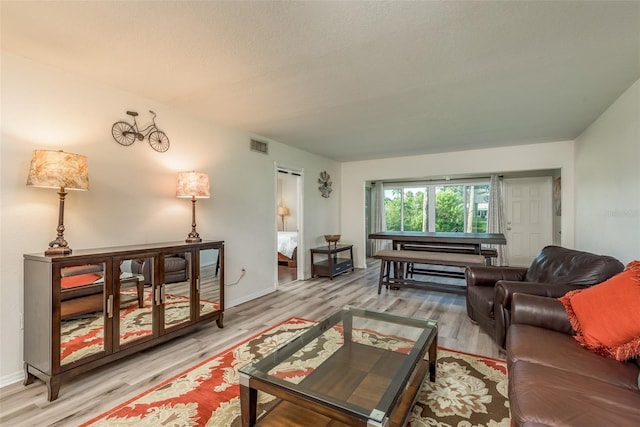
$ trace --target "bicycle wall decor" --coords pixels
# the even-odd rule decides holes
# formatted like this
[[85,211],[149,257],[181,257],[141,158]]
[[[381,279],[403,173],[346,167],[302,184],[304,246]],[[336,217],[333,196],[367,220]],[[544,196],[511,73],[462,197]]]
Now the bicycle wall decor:
[[125,121],[119,121],[113,124],[112,129],[112,136],[116,142],[124,146],[130,146],[137,140],[141,141],[147,138],[150,145],[153,149],[159,152],[165,152],[169,149],[170,143],[166,134],[157,128],[155,121],[156,115],[155,111],[149,110],[152,115],[152,123],[143,129],[139,130],[136,120],[138,113],[134,111],[128,111],[125,113],[133,118],[133,124]]

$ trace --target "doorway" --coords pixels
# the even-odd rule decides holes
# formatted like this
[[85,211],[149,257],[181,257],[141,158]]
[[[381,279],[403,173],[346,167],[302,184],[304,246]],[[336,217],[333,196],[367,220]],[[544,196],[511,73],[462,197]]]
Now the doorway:
[[517,266],[528,267],[542,248],[551,244],[553,240],[552,187],[552,177],[536,177],[534,178],[517,178],[504,180],[505,196],[505,211],[506,227],[505,234],[508,244],[506,245],[507,257],[510,266]]
[[304,251],[302,247],[302,201],[303,179],[302,170],[293,169],[276,165],[276,218],[276,233],[277,255],[276,264],[277,276],[276,285],[281,285],[302,279],[304,262]]

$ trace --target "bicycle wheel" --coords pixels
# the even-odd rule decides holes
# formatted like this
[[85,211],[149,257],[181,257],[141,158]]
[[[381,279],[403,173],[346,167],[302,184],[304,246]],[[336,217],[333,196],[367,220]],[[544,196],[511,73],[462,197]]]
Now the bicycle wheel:
[[154,131],[148,136],[149,143],[153,149],[159,152],[166,152],[169,148],[170,144],[169,140],[167,136],[164,132],[160,131]]
[[135,141],[135,137],[136,133],[132,125],[124,121],[117,121],[112,127],[112,135],[115,141],[124,146],[129,146]]

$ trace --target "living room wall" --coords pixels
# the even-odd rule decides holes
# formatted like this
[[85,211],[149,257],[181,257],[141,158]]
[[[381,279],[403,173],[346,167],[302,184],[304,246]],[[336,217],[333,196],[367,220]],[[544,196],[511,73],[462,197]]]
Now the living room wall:
[[576,243],[578,247],[590,251],[607,254],[617,257],[625,264],[640,257],[640,79],[626,91],[590,126],[576,140]]
[[[158,102],[106,86],[89,78],[54,69],[11,54],[2,53],[2,120],[0,186],[1,190],[0,297],[0,386],[22,379],[22,345],[21,314],[23,310],[22,259],[24,253],[41,253],[55,236],[58,214],[58,196],[54,190],[25,186],[33,149],[61,150],[87,155],[89,164],[90,188],[88,192],[69,192],[65,204],[65,237],[73,249],[80,249],[183,240],[191,229],[191,203],[175,197],[177,171],[188,170],[207,172],[210,176],[212,197],[197,202],[197,229],[205,240],[225,240],[226,283],[236,282],[243,267],[247,272],[239,283],[226,289],[226,303],[229,307],[274,291],[277,282],[276,259],[276,227],[280,218],[276,216],[276,163],[303,170],[304,190],[303,213],[304,243],[307,248],[323,243],[323,234],[339,228],[340,169],[338,163],[264,138],[257,138],[269,142],[269,156],[249,151],[249,139],[256,136],[245,131],[228,128],[165,106]],[[113,122],[129,118],[126,110],[139,111],[138,122],[142,125],[151,121],[149,109],[156,111],[158,127],[167,133],[172,145],[166,153],[155,152],[144,140],[126,148],[116,143],[110,134]],[[317,178],[323,169],[331,174],[335,191],[330,199],[322,198],[317,189]],[[305,264],[305,277],[310,276],[309,266]],[[43,283],[43,298],[49,292]]]
[[513,146],[500,148],[455,152],[342,163],[342,185],[341,232],[344,240],[354,243],[354,261],[357,268],[366,267],[365,244],[366,240],[365,223],[365,183],[369,181],[407,179],[426,177],[438,177],[463,174],[486,175],[497,172],[533,171],[548,169],[560,169],[562,174],[562,198],[561,239],[563,246],[573,247],[574,243],[574,146],[572,141]]

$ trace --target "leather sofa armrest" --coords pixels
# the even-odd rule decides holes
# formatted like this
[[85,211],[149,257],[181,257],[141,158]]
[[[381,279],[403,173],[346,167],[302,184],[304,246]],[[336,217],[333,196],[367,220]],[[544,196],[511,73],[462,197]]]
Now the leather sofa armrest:
[[525,324],[548,329],[568,334],[573,334],[574,332],[563,304],[558,299],[534,295],[516,293],[513,296],[513,300],[511,312],[511,320],[512,324]]
[[500,280],[504,280],[519,281],[524,280],[527,272],[527,268],[517,267],[480,266],[479,266],[468,266],[465,270],[465,275],[467,286],[493,286]]
[[507,310],[511,310],[512,298],[515,293],[519,293],[542,296],[552,298],[559,298],[568,292],[578,287],[567,285],[562,285],[547,283],[501,280],[496,283],[494,299],[494,305],[500,305]]

